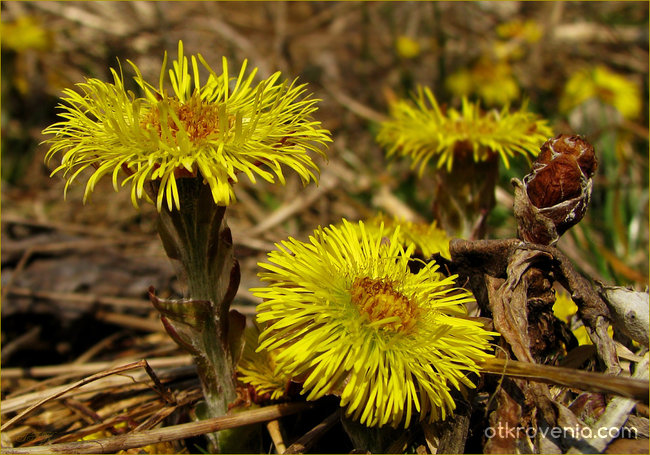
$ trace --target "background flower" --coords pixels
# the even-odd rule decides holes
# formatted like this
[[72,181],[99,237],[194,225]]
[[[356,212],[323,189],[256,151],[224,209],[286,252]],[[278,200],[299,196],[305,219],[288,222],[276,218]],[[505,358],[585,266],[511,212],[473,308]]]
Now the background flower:
[[400,241],[406,249],[412,243],[415,247],[414,252],[421,254],[424,258],[428,258],[437,253],[446,258],[451,259],[449,251],[449,243],[450,239],[444,230],[438,227],[436,220],[431,223],[421,222],[413,222],[395,217],[390,217],[384,214],[379,214],[367,220],[366,220],[363,228],[359,225],[360,229],[364,229],[373,235],[377,235],[381,231],[385,237],[391,237],[396,232]]
[[306,244],[292,238],[277,245],[278,249],[269,254],[269,263],[259,263],[266,271],[259,275],[269,286],[251,290],[265,301],[258,306],[258,322],[268,324],[260,337],[260,348],[278,352],[275,358],[278,369],[292,376],[304,379],[303,390],[311,401],[327,394],[339,394],[347,414],[369,426],[408,424],[415,412],[421,412],[421,419],[445,419],[456,407],[449,390],[474,386],[466,374],[478,371],[477,362],[485,357],[492,333],[483,329],[481,324],[462,317],[466,312],[464,304],[474,300],[469,292],[454,287],[454,276],[446,278],[437,272],[438,266],[430,261],[416,274],[410,273],[408,265],[414,249],[414,244],[405,249],[399,239],[399,227],[391,235],[382,227],[375,233],[366,230],[362,222],[355,226],[344,220],[342,227],[319,228]]
[[470,69],[462,68],[448,77],[445,82],[446,86],[455,96],[466,97],[476,93],[482,101],[489,105],[504,106],[520,98],[520,88],[513,74],[510,64],[504,60],[496,61],[489,57],[483,57],[474,65]]
[[19,52],[31,49],[45,51],[51,48],[52,36],[39,22],[36,18],[29,16],[20,16],[17,20],[10,22],[2,22],[0,29],[0,33],[2,40],[2,47],[6,48]]
[[402,58],[407,59],[411,59],[417,57],[421,52],[420,46],[418,42],[412,38],[406,35],[402,35],[396,38],[395,47],[398,55]]
[[[325,156],[318,146],[330,141],[329,133],[309,117],[316,109],[316,101],[308,96],[304,85],[281,80],[278,72],[254,86],[253,81],[256,69],[246,76],[246,60],[236,78],[230,78],[227,60],[223,58],[223,72],[218,76],[200,54],[189,61],[183,53],[183,44],[179,42],[178,59],[174,61],[168,75],[172,88],[172,95],[166,89],[166,55],[162,66],[158,88],[145,81],[136,65],[129,62],[137,74],[135,80],[145,96],[141,98],[126,90],[122,76],[112,69],[114,82],[109,84],[93,78],[77,85],[81,93],[65,89],[61,116],[64,120],[45,129],[43,133],[56,135],[48,141],[51,147],[46,160],[62,152],[62,161],[52,174],[62,171],[68,180],[66,188],[86,169],[92,167],[96,170],[87,181],[84,202],[91,194],[98,180],[110,173],[114,188],[118,189],[118,178],[121,173],[128,175],[121,185],[130,183],[132,204],[145,196],[145,182],[159,181],[155,197],[159,211],[164,201],[170,209],[180,206],[176,178],[200,175],[210,187],[215,204],[228,205],[234,200],[232,183],[237,182],[239,173],[245,173],[253,183],[257,175],[268,181],[284,181],[282,165],[287,165],[299,174],[304,184],[316,178],[317,167],[308,153],[314,151]],[[210,73],[206,81],[201,82],[199,64]]]
[[429,161],[434,160],[438,172],[433,172],[434,182],[428,190],[432,201],[432,216],[449,235],[468,239],[485,237],[486,232],[486,220],[495,203],[495,188],[498,180],[500,161],[509,169],[509,158],[519,154],[536,156],[540,146],[553,132],[544,120],[527,110],[525,105],[519,110],[512,112],[506,106],[501,110],[482,111],[478,103],[472,103],[463,97],[461,110],[441,108],[429,87],[419,87],[414,102],[399,99],[390,106],[390,118],[381,124],[376,140],[386,149],[388,157],[405,156],[411,159],[411,169],[417,168],[421,179]]
[[452,171],[455,153],[472,153],[474,161],[484,161],[493,155],[499,155],[508,168],[509,158],[516,154],[537,155],[539,146],[553,133],[546,122],[534,114],[526,111],[525,106],[517,111],[511,113],[507,110],[482,112],[479,106],[464,99],[460,111],[453,108],[443,111],[429,88],[419,86],[414,104],[409,101],[399,100],[391,106],[390,119],[384,122],[377,137],[378,142],[388,150],[388,156],[399,155],[408,156],[413,159],[412,168],[418,167],[421,175],[430,159],[436,159],[436,168],[445,167],[448,172]]
[[594,99],[613,107],[625,118],[632,119],[639,117],[641,106],[641,98],[639,87],[633,82],[603,66],[598,66],[590,68],[585,68],[572,74],[566,83],[559,105],[561,111],[567,113],[589,100]]

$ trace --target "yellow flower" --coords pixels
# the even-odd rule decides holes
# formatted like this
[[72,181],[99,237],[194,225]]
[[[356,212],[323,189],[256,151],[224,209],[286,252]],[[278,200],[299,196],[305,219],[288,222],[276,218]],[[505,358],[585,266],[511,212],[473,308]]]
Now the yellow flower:
[[[66,189],[85,169],[95,168],[87,182],[84,197],[85,202],[102,176],[110,174],[116,191],[120,174],[127,174],[121,185],[131,184],[131,200],[136,207],[139,199],[149,200],[144,186],[155,180],[158,188],[155,202],[159,211],[164,201],[170,209],[180,207],[176,178],[200,176],[209,186],[216,205],[228,205],[234,200],[233,183],[238,181],[238,173],[244,173],[254,183],[256,175],[272,183],[276,178],[284,184],[282,165],[288,166],[299,174],[304,184],[316,179],[318,168],[307,152],[313,151],[324,155],[319,146],[330,141],[329,133],[309,117],[316,109],[316,100],[305,94],[305,85],[280,80],[280,73],[276,73],[254,86],[253,81],[256,69],[246,76],[246,61],[235,78],[230,78],[227,61],[223,57],[223,72],[218,76],[200,54],[188,60],[179,41],[177,58],[168,74],[172,89],[171,95],[166,88],[167,54],[163,61],[158,88],[145,81],[136,65],[129,61],[136,74],[135,81],[144,94],[141,98],[125,88],[122,76],[112,69],[114,83],[107,83],[93,78],[77,85],[81,94],[69,89],[64,91],[62,121],[47,128],[43,133],[54,134],[46,160],[62,152],[62,161],[52,174],[62,171],[67,179]],[[209,73],[207,80],[200,80],[199,62]]]
[[455,96],[462,97],[467,97],[475,93],[477,84],[474,76],[471,70],[466,68],[463,68],[451,74],[446,78],[445,83],[446,88]]
[[488,58],[479,60],[470,70],[462,69],[449,76],[446,81],[446,85],[450,92],[457,96],[462,97],[477,94],[487,105],[498,105],[503,106],[519,98],[520,92],[518,83],[513,76],[511,66],[505,61],[494,61]]
[[565,322],[569,323],[573,315],[577,313],[578,307],[573,301],[570,296],[565,293],[556,293],[556,300],[553,306],[553,311],[555,316],[559,319]]
[[438,227],[436,221],[431,223],[417,222],[412,222],[397,218],[380,214],[364,222],[366,231],[375,234],[383,229],[383,236],[390,237],[396,232],[398,232],[398,240],[405,248],[412,243],[415,247],[415,252],[421,253],[424,258],[428,258],[438,253],[443,257],[450,259],[449,244],[450,238],[444,230]]
[[407,59],[411,59],[417,57],[421,52],[419,43],[412,38],[404,35],[400,35],[397,39],[395,44],[398,55],[403,58]]
[[573,74],[566,83],[559,107],[561,111],[566,113],[590,99],[594,98],[617,109],[624,118],[633,119],[637,118],[641,110],[641,96],[638,86],[624,77],[613,72],[603,66],[584,69]]
[[2,47],[4,48],[11,49],[17,52],[23,52],[30,49],[34,50],[45,51],[51,47],[52,41],[52,37],[49,31],[43,27],[39,21],[35,18],[30,16],[21,16],[12,22],[3,22],[0,27],[1,33],[0,32]]
[[[573,326],[572,321],[574,316],[577,314],[578,308],[569,295],[563,292],[556,294],[556,300],[553,309],[554,315],[559,319],[569,324],[569,328]],[[593,344],[588,334],[586,327],[582,323],[579,326],[575,327],[572,331],[577,340],[580,345],[584,345]],[[611,326],[608,329],[609,336],[613,336],[613,330]]]
[[377,139],[380,144],[388,149],[388,156],[397,155],[409,156],[413,159],[412,168],[418,167],[421,175],[430,159],[437,157],[437,168],[445,167],[451,172],[455,153],[473,153],[474,162],[484,161],[495,155],[501,156],[505,165],[509,167],[508,158],[518,154],[537,154],[542,143],[552,136],[552,131],[545,121],[540,119],[534,114],[526,111],[526,106],[511,114],[506,106],[501,112],[494,110],[482,112],[478,105],[463,99],[461,111],[451,108],[443,113],[432,93],[428,88],[419,87],[415,104],[405,100],[398,100],[391,108],[390,119],[382,124]]
[[237,367],[240,379],[243,383],[252,385],[258,395],[270,394],[270,400],[276,400],[283,397],[285,393],[291,377],[275,370],[275,353],[264,350],[257,352],[259,345],[258,341],[260,330],[257,325],[246,327],[244,334],[245,340],[244,349],[240,360]]
[[427,263],[416,275],[408,271],[414,244],[405,249],[399,239],[399,227],[390,235],[381,227],[376,234],[366,230],[362,221],[356,226],[344,220],[341,227],[318,228],[307,243],[290,238],[269,254],[269,263],[259,263],[267,271],[259,274],[268,287],[251,290],[265,301],[257,306],[258,322],[267,324],[260,337],[260,348],[275,352],[277,368],[293,377],[304,379],[303,391],[311,401],[328,394],[339,394],[347,415],[368,426],[409,424],[414,413],[419,411],[421,420],[445,419],[456,407],[450,392],[451,388],[475,387],[466,374],[478,371],[477,363],[486,357],[492,333],[485,330],[480,323],[466,318],[465,304],[474,300],[468,291],[454,287],[455,276],[443,277],[434,262]]
[[506,39],[515,39],[524,41],[530,43],[534,43],[540,40],[543,34],[543,31],[537,21],[531,19],[524,21],[519,19],[500,24],[496,28],[497,35],[501,38]]

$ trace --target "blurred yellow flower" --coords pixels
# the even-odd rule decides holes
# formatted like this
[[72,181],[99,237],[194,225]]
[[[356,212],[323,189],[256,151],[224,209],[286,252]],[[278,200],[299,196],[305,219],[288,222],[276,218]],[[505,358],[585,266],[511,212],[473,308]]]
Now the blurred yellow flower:
[[403,244],[405,248],[412,244],[415,246],[415,252],[421,254],[426,260],[435,254],[439,254],[443,257],[450,259],[449,244],[450,238],[443,229],[439,228],[436,221],[431,223],[419,222],[412,222],[394,217],[390,217],[383,214],[380,214],[365,221],[365,229],[369,232],[376,233],[383,229],[383,235],[390,238],[396,231],[398,234],[398,240]]
[[9,22],[2,22],[0,26],[0,41],[2,48],[10,49],[20,53],[30,49],[42,51],[48,50],[52,44],[52,37],[50,32],[42,26],[40,21],[34,17],[25,15],[18,17],[15,21]]
[[409,37],[404,35],[400,35],[397,39],[395,44],[397,53],[401,58],[408,59],[414,58],[420,55],[421,50],[419,43],[413,39]]
[[394,155],[409,156],[413,159],[412,168],[418,167],[421,175],[430,159],[437,158],[436,163],[437,169],[445,166],[448,172],[452,170],[455,153],[472,153],[474,162],[484,161],[496,155],[500,156],[506,167],[509,167],[509,157],[519,154],[535,156],[539,151],[539,147],[553,134],[546,121],[527,111],[525,105],[519,110],[511,113],[506,106],[501,111],[491,110],[484,113],[478,105],[463,99],[461,111],[449,107],[445,113],[440,107],[431,91],[427,88],[419,87],[414,103],[400,99],[391,106],[390,118],[381,124],[377,140],[386,149],[389,157]]
[[496,28],[496,32],[499,37],[503,39],[516,39],[530,43],[534,43],[540,40],[542,36],[542,29],[538,22],[532,19],[524,21],[520,19],[515,20],[499,24]]
[[[305,85],[280,80],[279,72],[253,86],[256,68],[246,77],[246,61],[235,79],[229,76],[228,64],[224,56],[222,74],[217,75],[200,54],[189,61],[183,53],[183,44],[179,42],[177,59],[168,73],[172,88],[172,95],[166,89],[167,54],[164,59],[157,88],[145,81],[136,65],[129,61],[137,75],[134,79],[146,96],[139,98],[125,88],[122,76],[112,69],[114,83],[107,83],[93,78],[77,85],[81,92],[65,89],[60,115],[64,120],[47,127],[43,133],[55,135],[48,142],[51,146],[45,160],[50,160],[59,153],[63,154],[61,163],[51,174],[62,172],[67,179],[66,188],[86,169],[93,168],[94,172],[87,181],[84,197],[85,202],[98,181],[107,174],[111,175],[114,188],[118,191],[120,174],[127,174],[121,185],[131,184],[131,199],[136,208],[139,199],[151,200],[144,190],[151,181],[157,184],[156,205],[159,211],[165,202],[170,210],[180,205],[176,178],[200,177],[210,188],[214,202],[218,205],[229,205],[234,199],[233,185],[243,172],[254,183],[256,175],[270,182],[277,180],[284,184],[283,164],[298,173],[304,184],[317,179],[318,168],[308,153],[312,151],[325,156],[319,146],[331,141],[328,131],[320,128],[320,123],[311,119],[317,101],[306,94]],[[199,63],[210,73],[206,81],[200,82]]]
[[567,113],[590,99],[596,99],[615,108],[624,118],[635,119],[639,116],[641,109],[641,96],[639,88],[636,84],[622,76],[611,71],[602,65],[597,67],[583,69],[573,74],[566,83],[563,94],[559,103],[559,108],[561,112]]
[[480,59],[471,69],[461,69],[448,77],[445,82],[447,89],[456,96],[461,97],[466,97],[474,94],[479,96],[486,104],[502,106],[507,104],[519,98],[520,94],[519,86],[513,75],[510,65],[504,60],[495,61],[488,58]]
[[408,426],[414,413],[419,411],[421,420],[445,419],[456,407],[449,390],[475,387],[466,374],[479,371],[478,362],[491,355],[486,352],[494,333],[486,331],[480,323],[466,318],[465,304],[475,300],[468,291],[455,287],[455,276],[444,277],[434,262],[428,262],[416,275],[410,272],[409,265],[414,249],[412,244],[405,248],[399,238],[399,228],[390,234],[382,227],[376,232],[366,230],[363,222],[353,225],[344,220],[341,227],[318,228],[306,243],[290,238],[269,254],[269,262],[258,264],[268,271],[259,274],[268,287],[252,289],[253,293],[265,301],[257,306],[258,322],[268,324],[260,337],[260,350],[276,351],[275,361],[279,371],[304,379],[303,391],[311,401],[328,394],[340,395],[346,414],[368,426]]
[[445,81],[445,86],[454,96],[465,97],[469,97],[475,93],[477,84],[471,69],[462,68],[448,76]]

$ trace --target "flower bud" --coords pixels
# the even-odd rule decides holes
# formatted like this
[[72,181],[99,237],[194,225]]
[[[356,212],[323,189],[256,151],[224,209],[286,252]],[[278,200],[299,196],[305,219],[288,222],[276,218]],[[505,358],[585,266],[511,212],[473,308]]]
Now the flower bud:
[[592,185],[592,177],[597,167],[597,163],[593,146],[580,137],[561,134],[544,143],[530,173],[524,177],[523,183],[515,178],[512,183],[515,187],[515,217],[517,218],[519,235],[525,241],[549,245],[554,244],[563,233],[583,218],[590,200]]

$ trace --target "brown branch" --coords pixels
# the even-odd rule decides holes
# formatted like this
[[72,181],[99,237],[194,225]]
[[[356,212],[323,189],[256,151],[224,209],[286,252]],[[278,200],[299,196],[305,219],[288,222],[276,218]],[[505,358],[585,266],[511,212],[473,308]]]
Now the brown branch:
[[575,270],[569,259],[555,247],[542,245],[524,244],[522,248],[547,252],[552,255],[556,262],[555,271],[555,277],[565,289],[571,293],[571,297],[578,307],[578,313],[585,325],[592,341],[597,348],[598,355],[605,365],[608,373],[615,375],[621,372],[614,342],[608,335],[607,330],[611,318],[609,309],[604,301],[589,281]]
[[286,450],[286,446],[284,442],[284,438],[280,424],[279,420],[275,419],[270,421],[266,423],[266,427],[276,449],[276,453],[284,453]]
[[529,243],[516,239],[467,241],[454,238],[450,243],[451,263],[452,272],[459,274],[460,282],[467,281],[482,308],[489,309],[486,281],[483,275],[488,275],[497,278],[506,278],[507,268],[514,253],[518,250],[538,251],[549,255],[556,280],[571,293],[571,297],[579,308],[579,316],[584,322],[590,336],[596,346],[599,358],[603,361],[608,373],[615,375],[621,371],[613,341],[607,334],[607,329],[610,318],[610,313],[608,307],[588,280],[576,271],[568,257],[555,247]]
[[524,243],[518,239],[488,240],[477,240],[473,241],[460,239],[452,239],[450,242],[450,253],[454,264],[460,271],[465,270],[475,273],[484,273],[494,277],[505,277],[509,259],[516,247]]
[[608,374],[589,372],[575,369],[495,358],[488,358],[480,365],[482,372],[492,374],[502,374],[510,377],[521,378],[536,382],[540,382],[593,392],[613,394],[634,399],[647,404],[649,393],[649,384],[647,380],[618,376],[614,377]]
[[241,237],[250,236],[254,237],[272,228],[286,220],[288,218],[310,206],[317,200],[325,195],[339,184],[339,177],[331,173],[323,173],[320,178],[319,186],[298,194],[288,202],[281,206],[268,216],[265,220],[241,235]]

